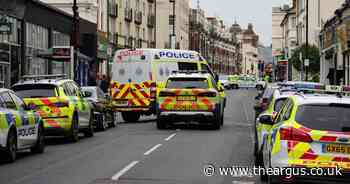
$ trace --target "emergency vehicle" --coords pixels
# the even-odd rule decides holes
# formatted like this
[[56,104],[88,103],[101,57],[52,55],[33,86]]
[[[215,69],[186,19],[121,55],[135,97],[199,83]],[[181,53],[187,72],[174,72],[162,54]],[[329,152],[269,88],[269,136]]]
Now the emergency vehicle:
[[187,124],[193,123],[193,121],[198,122],[201,124],[208,124],[214,128],[212,129],[219,129],[223,125],[224,117],[224,111],[226,100],[225,96],[223,96],[224,90],[223,86],[217,86],[217,83],[211,75],[205,72],[203,73],[195,71],[196,72],[186,71],[181,71],[169,76],[165,86],[166,87],[161,90],[157,99],[157,129],[163,129],[176,123],[184,122]]
[[[296,184],[305,181],[313,181],[317,180],[317,183],[344,182],[348,184],[350,180],[348,172],[350,168],[350,128],[349,124],[350,114],[350,98],[342,96],[339,92],[337,95],[323,94],[318,93],[322,87],[315,86],[317,93],[312,94],[307,94],[299,93],[288,98],[284,105],[275,118],[268,115],[259,116],[260,122],[272,126],[270,130],[266,135],[263,142],[262,149],[263,163],[265,168],[301,168],[305,171],[309,171],[314,168],[340,168],[344,171],[342,176],[332,176],[325,173],[322,175],[293,175],[292,179]],[[270,176],[262,179],[267,179],[269,183],[280,183],[285,176]],[[331,93],[337,90],[335,87],[329,87]],[[344,87],[342,93],[350,88]]]
[[5,157],[6,161],[12,162],[16,160],[16,152],[22,150],[26,149],[30,149],[34,153],[43,153],[45,148],[44,137],[44,131],[43,122],[39,115],[29,109],[25,104],[13,91],[6,89],[0,89],[0,151]]
[[73,80],[66,79],[66,75],[37,75],[35,76],[25,76],[16,84],[12,88],[24,101],[29,108],[37,112],[42,118],[44,123],[45,135],[48,136],[62,136],[67,138],[73,142],[77,142],[79,139],[79,132],[83,133],[87,137],[92,137],[94,133],[93,123],[94,121],[92,105],[85,97],[80,88]]
[[114,111],[119,111],[126,122],[133,122],[138,121],[141,115],[149,115],[156,114],[156,97],[162,87],[163,88],[167,77],[175,71],[187,70],[198,71],[203,70],[215,76],[215,75],[211,70],[207,62],[196,51],[176,50],[150,49],[136,49],[134,50],[120,50],[116,52],[113,62],[111,74],[112,78],[111,79],[110,92],[113,100],[112,105]]

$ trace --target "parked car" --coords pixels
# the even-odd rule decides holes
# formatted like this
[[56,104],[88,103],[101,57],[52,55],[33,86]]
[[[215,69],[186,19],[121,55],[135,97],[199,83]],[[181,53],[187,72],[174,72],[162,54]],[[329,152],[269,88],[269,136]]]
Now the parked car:
[[82,90],[86,99],[92,103],[93,107],[95,120],[94,121],[94,126],[97,130],[101,131],[105,131],[109,126],[109,128],[117,126],[116,125],[115,120],[115,114],[109,107],[111,98],[106,94],[102,91],[102,89],[96,86],[90,86],[88,87],[82,87]]

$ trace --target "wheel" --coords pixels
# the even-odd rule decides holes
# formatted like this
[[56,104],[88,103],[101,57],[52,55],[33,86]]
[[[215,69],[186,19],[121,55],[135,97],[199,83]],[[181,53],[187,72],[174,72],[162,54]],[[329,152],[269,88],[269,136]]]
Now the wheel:
[[141,115],[140,113],[132,112],[122,112],[122,117],[124,121],[129,123],[132,122],[136,122],[140,119]]
[[156,125],[157,123],[157,129],[161,130],[166,129],[167,125],[166,123],[161,117],[157,116]]
[[6,150],[6,161],[10,163],[14,162],[16,160],[17,154],[17,135],[15,130],[11,129],[8,135]]
[[108,113],[110,117],[110,121],[108,125],[110,127],[108,128],[113,128],[117,126],[116,122],[115,113],[111,111],[112,112],[107,112],[107,115]]
[[72,121],[72,123],[69,137],[69,141],[72,142],[78,142],[79,140],[79,126],[78,119],[77,115],[74,115]]
[[257,84],[256,89],[260,91],[264,89],[263,88],[261,85],[258,85]]
[[221,126],[225,125],[224,124],[224,115],[221,116],[221,120],[220,123],[221,121]]
[[105,131],[107,127],[106,122],[105,114],[99,113],[101,114],[98,114],[96,118],[96,122],[97,130],[100,131]]
[[39,154],[44,153],[45,146],[45,142],[44,129],[42,124],[40,124],[38,128],[38,136],[36,145],[33,145],[35,146],[31,148],[31,152],[35,154]]
[[89,124],[88,128],[84,131],[84,136],[87,137],[93,137],[94,135],[94,126],[93,128],[94,115],[92,111],[91,113],[89,123]]
[[211,128],[214,130],[218,130],[222,127],[221,126],[222,122],[221,124],[222,116],[218,114],[220,114],[221,113],[216,113],[216,114],[212,123]]

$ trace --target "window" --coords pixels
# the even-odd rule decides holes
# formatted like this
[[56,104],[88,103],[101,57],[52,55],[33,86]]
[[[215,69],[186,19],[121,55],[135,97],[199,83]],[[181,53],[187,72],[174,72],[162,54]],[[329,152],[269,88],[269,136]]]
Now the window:
[[282,108],[284,104],[287,99],[286,98],[283,98],[276,100],[274,107],[274,111],[277,112],[279,112]]
[[0,95],[6,108],[17,110],[17,106],[16,105],[10,96],[8,92],[5,92]]
[[283,121],[285,121],[289,120],[293,109],[293,104],[290,100],[289,102],[286,106],[285,112],[283,116]]
[[74,94],[73,89],[67,84],[69,83],[66,83],[62,85],[62,87],[66,96],[74,96]]
[[167,83],[167,87],[165,88],[176,89],[207,89],[208,87],[208,82],[206,78],[170,78]]
[[41,84],[25,84],[27,85],[22,85],[14,86],[13,89],[19,97],[24,98],[33,98],[50,97],[55,97],[56,95],[56,87],[55,85]]
[[[17,106],[19,108],[23,108],[25,106],[25,105],[22,99],[19,98],[19,97],[12,93],[10,93],[10,95],[13,100]],[[21,109],[23,110],[25,109]]]

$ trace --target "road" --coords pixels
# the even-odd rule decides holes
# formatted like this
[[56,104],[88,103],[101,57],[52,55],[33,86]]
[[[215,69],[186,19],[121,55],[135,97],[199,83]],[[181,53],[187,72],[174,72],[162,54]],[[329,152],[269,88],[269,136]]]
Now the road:
[[179,129],[157,131],[153,118],[145,120],[140,123],[130,124],[120,124],[117,128],[95,134],[95,137],[86,139],[82,138],[79,142],[74,144],[67,143],[59,139],[49,139],[47,148],[45,153],[41,155],[33,155],[26,152],[20,153],[18,160],[12,164],[0,164],[0,183],[9,184],[113,184],[203,184],[249,184],[258,183],[258,177],[245,177],[235,178],[231,176],[221,176],[217,173],[210,177],[204,175],[202,168],[209,163],[218,166],[253,166],[253,138],[252,134],[254,118],[253,106],[256,90],[239,90],[226,92],[228,100],[223,128],[219,131],[193,127],[178,127]]

